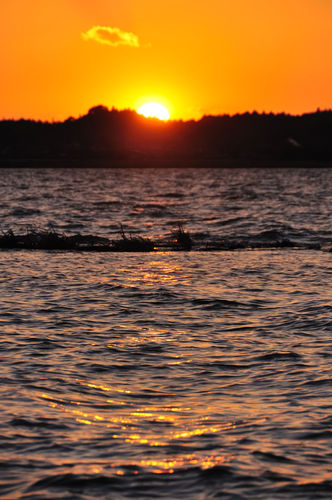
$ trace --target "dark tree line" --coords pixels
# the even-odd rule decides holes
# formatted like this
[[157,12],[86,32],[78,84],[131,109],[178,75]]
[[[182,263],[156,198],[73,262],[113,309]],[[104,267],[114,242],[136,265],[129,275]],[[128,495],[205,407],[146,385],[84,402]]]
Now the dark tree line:
[[52,123],[28,120],[0,120],[0,161],[2,165],[15,160],[105,160],[116,163],[120,161],[134,164],[145,159],[187,159],[218,162],[226,159],[241,160],[256,160],[289,161],[293,160],[326,161],[332,160],[332,111],[319,111],[299,116],[283,114],[248,113],[233,115],[205,116],[198,121],[174,121],[164,122],[154,119],[147,119],[130,110],[119,111],[115,109],[110,110],[103,106],[95,106],[85,115],[75,119],[69,118],[63,122]]

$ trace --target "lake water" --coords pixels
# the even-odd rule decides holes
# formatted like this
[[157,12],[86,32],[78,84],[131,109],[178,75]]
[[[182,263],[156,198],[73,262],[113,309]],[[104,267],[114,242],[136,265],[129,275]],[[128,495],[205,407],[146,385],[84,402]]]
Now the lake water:
[[[126,230],[156,239],[166,237],[180,220],[191,234],[195,244],[192,252],[113,253],[27,250],[0,250],[0,375],[0,497],[8,499],[152,499],[329,499],[332,488],[331,408],[332,304],[332,229],[331,225],[332,169],[108,169],[2,169],[0,182],[2,230],[24,231],[26,226],[47,227],[50,223],[59,231],[115,237],[122,222]],[[243,243],[243,250],[207,251],[194,250],[235,238]],[[292,242],[292,247],[273,248],[273,240],[283,238]],[[256,240],[259,250],[246,242]],[[267,240],[272,248],[261,248]]]

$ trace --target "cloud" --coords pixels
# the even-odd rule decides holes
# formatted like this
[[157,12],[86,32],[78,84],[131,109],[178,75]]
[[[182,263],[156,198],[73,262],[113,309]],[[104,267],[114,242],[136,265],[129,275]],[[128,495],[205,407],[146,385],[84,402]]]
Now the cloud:
[[134,33],[122,31],[122,30],[116,27],[99,26],[95,26],[90,29],[82,34],[83,40],[93,40],[99,43],[111,46],[112,47],[124,46],[135,47],[140,47],[139,39]]

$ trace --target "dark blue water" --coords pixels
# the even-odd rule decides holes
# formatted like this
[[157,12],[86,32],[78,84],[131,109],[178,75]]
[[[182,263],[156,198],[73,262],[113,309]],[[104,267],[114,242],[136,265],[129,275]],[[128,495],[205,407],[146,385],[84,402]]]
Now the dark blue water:
[[[98,234],[109,237],[118,232],[119,223],[140,234],[158,238],[170,232],[180,219],[196,240],[214,242],[227,238],[246,238],[274,230],[299,244],[294,247],[219,252],[95,253],[60,251],[1,250],[0,255],[0,367],[1,373],[0,400],[0,498],[54,499],[138,498],[197,499],[311,499],[331,497],[331,457],[332,254],[328,250],[332,240],[331,221],[332,171],[324,169],[274,170],[265,169],[249,170],[29,170],[2,170],[0,211],[3,229],[22,231],[29,224],[46,228],[50,222],[62,231]],[[312,243],[319,243],[321,250],[309,249]]]

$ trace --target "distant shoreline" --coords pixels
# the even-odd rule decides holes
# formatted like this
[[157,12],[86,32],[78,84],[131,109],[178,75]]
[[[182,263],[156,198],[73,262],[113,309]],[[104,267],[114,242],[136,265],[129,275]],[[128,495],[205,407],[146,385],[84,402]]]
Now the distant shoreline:
[[153,158],[126,160],[117,160],[102,158],[94,159],[90,158],[86,159],[76,159],[64,158],[60,159],[44,158],[29,159],[4,159],[0,160],[0,169],[17,168],[107,168],[111,169],[120,168],[128,169],[133,168],[232,168],[332,168],[332,161],[303,160],[239,159],[200,159],[173,158],[161,159]]
[[205,168],[266,166],[279,167],[332,166],[332,145],[331,141],[332,119],[332,111],[318,111],[314,113],[300,116],[247,113],[240,115],[206,116],[196,122],[163,122],[153,119],[146,119],[132,111],[124,111],[110,110],[102,105],[90,109],[87,114],[76,119],[70,118],[63,122],[47,123],[30,120],[15,120],[0,121],[0,166],[45,167],[52,166],[121,168],[136,167],[154,168],[159,167],[192,167]]

